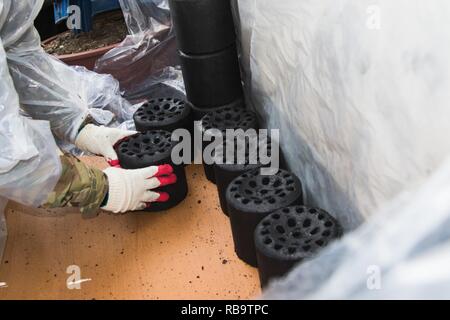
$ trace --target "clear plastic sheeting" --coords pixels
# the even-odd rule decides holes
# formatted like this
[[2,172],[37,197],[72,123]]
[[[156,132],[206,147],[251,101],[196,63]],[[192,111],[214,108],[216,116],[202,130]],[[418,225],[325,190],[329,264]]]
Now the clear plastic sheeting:
[[166,30],[168,26],[171,27],[171,22],[169,5],[167,0],[119,0],[130,35],[141,35],[147,33],[156,33],[162,30]]
[[120,45],[107,53],[96,62],[95,72],[111,74],[119,81],[121,88],[127,96],[136,97],[139,93],[143,94],[150,88],[159,83],[169,82],[175,75],[173,67],[178,65],[177,48],[175,37],[172,27],[168,0],[120,0],[121,7],[130,33]]
[[[0,167],[0,197],[8,198],[27,205],[36,206],[40,205],[46,200],[48,195],[53,189],[61,174],[61,167],[57,153],[57,147],[52,136],[48,122],[28,119],[19,114],[19,100],[9,73],[4,50],[0,38]],[[3,8],[0,1],[0,10]]]
[[90,116],[99,124],[110,126],[131,119],[134,108],[125,100],[121,96],[118,82],[109,75],[100,75],[80,67],[69,67],[52,56],[45,53],[41,47],[39,35],[32,24],[42,5],[42,1],[38,0],[15,1],[9,0],[2,0],[4,8],[0,28],[0,35],[4,42],[11,75],[20,98],[21,107],[25,114],[31,118],[49,121],[54,135],[58,140],[67,143],[73,143],[84,120]]
[[448,271],[450,266],[450,160],[417,190],[403,193],[394,201],[375,215],[363,226],[339,242],[324,250],[320,256],[299,266],[284,280],[274,283],[265,294],[264,298],[271,299],[450,299],[450,275]]
[[162,70],[162,72],[147,78],[143,84],[136,86],[125,94],[126,98],[130,101],[137,102],[147,101],[150,97],[159,95],[162,97],[167,95],[170,96],[178,96],[184,99],[185,97],[185,87],[182,72],[179,66],[175,67],[167,67]]
[[448,133],[450,110],[447,105],[450,100],[450,44],[448,40],[450,27],[450,2],[443,0],[424,1],[418,0],[285,0],[281,1],[259,0],[238,0],[242,59],[247,81],[246,89],[253,106],[270,128],[281,128],[281,146],[292,169],[303,181],[306,187],[308,203],[323,208],[336,216],[347,230],[354,229],[381,207],[405,190],[421,184],[441,165],[450,152]]

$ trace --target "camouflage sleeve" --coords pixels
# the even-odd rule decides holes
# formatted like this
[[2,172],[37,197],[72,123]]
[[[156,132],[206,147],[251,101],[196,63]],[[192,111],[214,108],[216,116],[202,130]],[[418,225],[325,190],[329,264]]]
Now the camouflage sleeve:
[[106,175],[100,170],[88,166],[75,157],[68,155],[61,156],[62,170],[62,175],[54,190],[49,196],[47,202],[44,206],[48,208],[69,207],[80,207],[80,210],[84,217],[88,218],[97,216],[100,207],[106,196],[108,189],[108,183]]

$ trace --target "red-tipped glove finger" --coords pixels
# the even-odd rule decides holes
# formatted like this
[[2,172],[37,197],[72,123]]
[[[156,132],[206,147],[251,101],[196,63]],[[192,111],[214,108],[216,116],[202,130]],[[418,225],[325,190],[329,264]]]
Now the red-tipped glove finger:
[[173,171],[174,171],[172,166],[167,164],[163,164],[165,165],[156,166],[152,166],[145,168],[141,169],[137,169],[137,171],[148,179],[155,177],[166,176],[167,176],[173,173]]
[[111,167],[120,168],[121,168],[120,161],[118,160],[112,160],[108,161],[108,163]]
[[144,183],[147,190],[151,190],[156,188],[165,186],[173,184],[175,184],[177,180],[177,178],[175,174],[170,174],[172,175],[158,177],[154,177],[146,180]]
[[153,199],[150,201],[145,201],[146,207],[147,208],[151,207],[152,203],[162,203],[166,202],[170,200],[170,196],[168,193],[164,192],[156,193],[158,192],[153,192],[149,191],[149,199]]
[[157,170],[155,174],[153,175],[156,177],[164,176],[173,174],[174,170],[172,166],[168,164],[164,164],[164,165],[157,166]]
[[160,186],[165,186],[175,184],[177,181],[177,176],[174,174],[169,174],[171,175],[158,177],[155,179],[158,179],[160,183]]

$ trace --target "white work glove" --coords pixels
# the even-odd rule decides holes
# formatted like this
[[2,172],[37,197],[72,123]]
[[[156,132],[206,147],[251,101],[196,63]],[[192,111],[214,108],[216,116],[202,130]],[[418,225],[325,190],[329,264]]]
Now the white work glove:
[[177,177],[173,172],[173,168],[169,165],[163,165],[134,170],[127,170],[119,168],[109,168],[104,171],[108,179],[109,187],[108,199],[106,205],[101,209],[115,213],[125,213],[131,211],[135,211],[142,210],[149,207],[154,202],[168,202],[170,195],[163,192],[158,192],[150,191],[156,188],[176,183]]
[[88,124],[81,130],[76,139],[75,145],[82,150],[98,155],[103,156],[111,166],[119,166],[120,164],[114,146],[122,140],[138,133],[134,131],[129,131]]

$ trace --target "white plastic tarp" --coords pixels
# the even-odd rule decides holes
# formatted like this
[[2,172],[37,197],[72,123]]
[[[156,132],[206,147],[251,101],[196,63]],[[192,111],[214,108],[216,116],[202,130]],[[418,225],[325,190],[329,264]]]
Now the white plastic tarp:
[[[241,52],[247,95],[253,107],[266,121],[268,127],[281,129],[281,146],[293,171],[302,179],[307,191],[307,203],[324,208],[337,217],[347,231],[361,228],[324,252],[313,262],[301,265],[284,281],[269,291],[268,298],[327,298],[448,297],[450,283],[445,271],[450,267],[448,256],[448,220],[450,216],[449,189],[449,166],[443,164],[450,154],[449,126],[450,122],[450,59],[450,2],[443,0],[301,0],[237,0]],[[382,290],[369,290],[366,284],[372,266],[378,266],[382,275]]]
[[450,2],[443,0],[424,1],[416,0],[377,1],[359,0],[286,0],[277,2],[266,0],[239,0],[241,43],[247,90],[253,106],[266,120],[269,127],[281,129],[281,145],[294,171],[302,178],[307,187],[308,201],[318,205],[338,216],[347,230],[357,226],[385,203],[391,200],[405,189],[424,182],[450,152],[450,141],[448,137],[450,64],[449,60],[450,42],[446,41],[450,28]]

